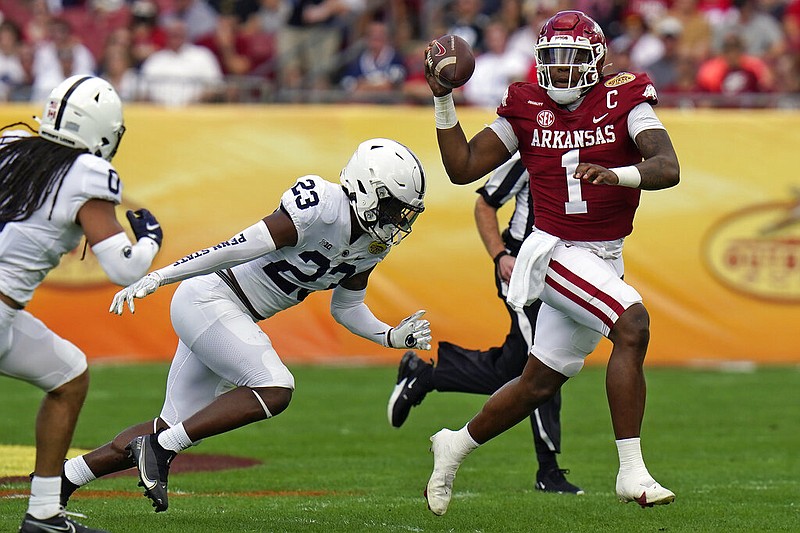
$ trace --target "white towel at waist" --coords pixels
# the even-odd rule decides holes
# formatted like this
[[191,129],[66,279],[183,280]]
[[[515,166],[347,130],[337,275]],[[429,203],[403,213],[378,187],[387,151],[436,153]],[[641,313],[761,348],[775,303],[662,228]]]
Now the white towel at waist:
[[510,280],[506,301],[515,310],[520,311],[538,298],[544,288],[546,272],[554,249],[559,240],[558,238],[542,231],[535,229],[524,241],[517,256]]

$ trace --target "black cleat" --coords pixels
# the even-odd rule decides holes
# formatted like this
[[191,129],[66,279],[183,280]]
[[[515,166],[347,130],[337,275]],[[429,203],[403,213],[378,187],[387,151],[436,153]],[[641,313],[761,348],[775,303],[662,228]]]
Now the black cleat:
[[108,531],[90,528],[71,519],[63,512],[46,519],[39,519],[35,518],[29,514],[26,514],[20,527],[19,533],[57,533],[61,532],[68,533],[108,533]]
[[140,481],[138,485],[144,488],[144,495],[152,500],[156,512],[166,511],[168,507],[168,497],[167,490],[169,466],[177,453],[163,448],[158,442],[156,433],[137,437],[130,442],[126,448],[129,452],[131,458],[138,469]]
[[568,482],[565,476],[570,471],[565,469],[554,468],[547,471],[538,471],[536,476],[537,480],[534,488],[541,491],[562,494],[568,494],[583,495],[584,491],[580,488]]
[[399,365],[397,382],[388,402],[387,414],[390,424],[394,427],[400,428],[407,418],[412,407],[420,404],[428,392],[433,390],[432,382],[433,364],[425,362],[419,358],[413,350],[408,350],[403,356]]
[[70,497],[80,486],[73,483],[67,478],[65,473],[62,468],[61,478],[60,501],[60,505],[64,508],[66,508]]

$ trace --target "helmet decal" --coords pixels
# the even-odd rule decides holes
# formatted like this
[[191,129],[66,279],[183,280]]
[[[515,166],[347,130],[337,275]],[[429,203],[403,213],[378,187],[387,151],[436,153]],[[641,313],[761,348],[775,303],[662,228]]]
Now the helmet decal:
[[54,129],[57,131],[61,129],[61,125],[68,101],[79,85],[91,78],[90,76],[86,76],[79,79],[69,88],[61,99],[61,103],[57,112],[54,122]]

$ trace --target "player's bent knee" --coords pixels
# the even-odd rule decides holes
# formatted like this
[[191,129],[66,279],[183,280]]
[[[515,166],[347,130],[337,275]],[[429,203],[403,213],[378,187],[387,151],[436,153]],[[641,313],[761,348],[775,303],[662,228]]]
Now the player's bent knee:
[[81,404],[87,395],[89,384],[89,373],[85,368],[83,372],[72,379],[52,390],[47,393],[54,397],[65,398],[71,398],[81,402]]
[[646,350],[650,336],[649,323],[650,325],[649,315],[643,304],[639,303],[631,306],[618,319],[610,333],[609,338],[615,345],[626,345],[638,350]]
[[276,416],[285,410],[291,401],[292,395],[292,390],[287,388],[279,387],[266,387],[264,388],[256,388],[252,389],[253,393],[257,396],[265,410],[267,417],[271,417]]

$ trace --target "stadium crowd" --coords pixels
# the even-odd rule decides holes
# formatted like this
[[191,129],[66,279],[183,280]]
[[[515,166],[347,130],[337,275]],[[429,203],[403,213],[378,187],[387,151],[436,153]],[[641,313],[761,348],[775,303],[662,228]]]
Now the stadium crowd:
[[800,0],[222,0],[0,0],[0,101],[29,101],[40,103],[57,83],[74,74],[96,74],[110,81],[125,101],[141,101],[173,106],[202,102],[280,103],[297,102],[430,103],[423,71],[422,52],[431,38],[450,32],[462,36],[472,45],[477,57],[475,76],[456,96],[462,104],[495,107],[510,81],[535,79],[533,46],[543,21],[561,9],[581,9],[600,23],[608,38],[610,71],[646,71],[654,80],[663,104],[675,106],[760,107],[800,107]]

